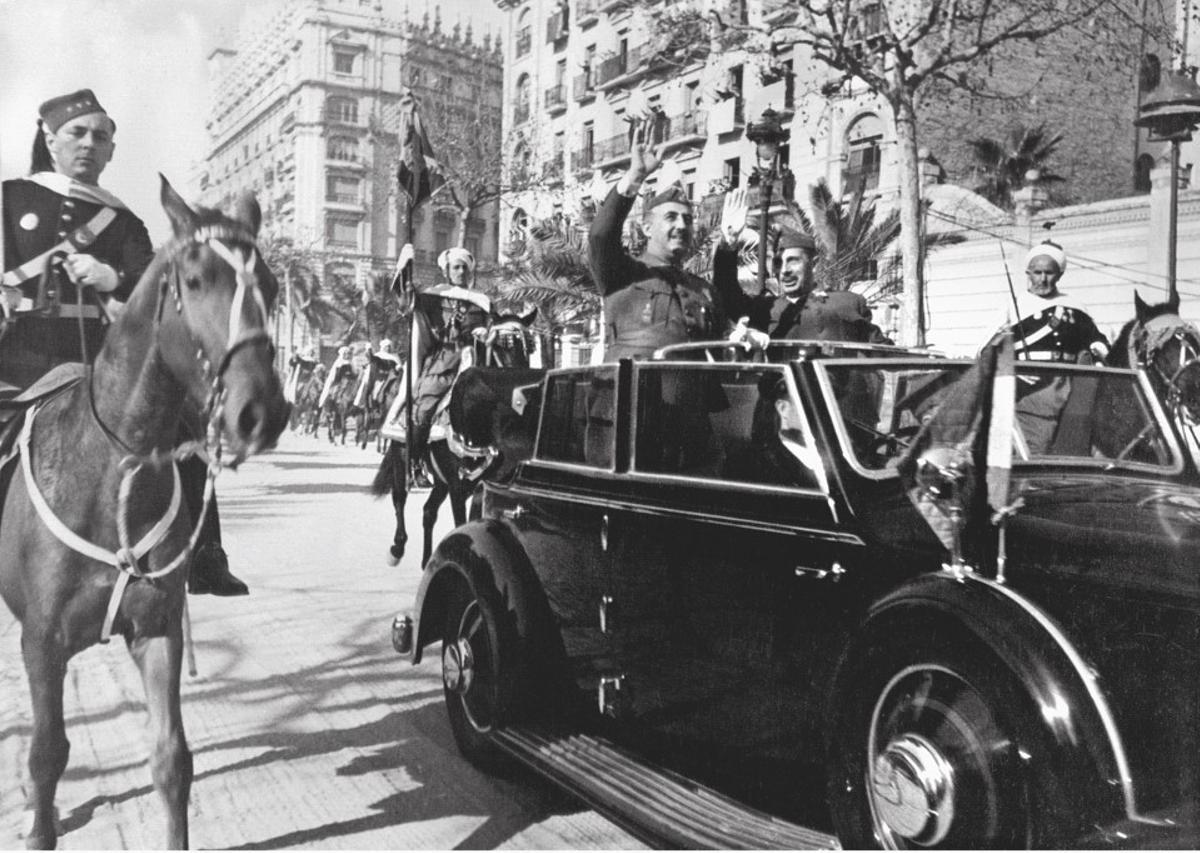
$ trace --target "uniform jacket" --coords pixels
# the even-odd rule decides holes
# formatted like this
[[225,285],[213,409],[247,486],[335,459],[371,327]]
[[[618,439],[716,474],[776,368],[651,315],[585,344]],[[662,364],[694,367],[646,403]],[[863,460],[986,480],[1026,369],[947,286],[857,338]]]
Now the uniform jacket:
[[[1072,297],[1060,292],[1053,297],[1045,298],[1026,291],[1017,295],[1016,312],[1010,307],[1007,311],[1004,325],[1012,326],[1015,352],[1018,358],[1074,362],[1095,343],[1102,343],[1107,350],[1108,344],[1106,336],[1099,330],[1083,305]],[[1019,312],[1015,323],[1013,315]]]
[[[104,206],[91,201],[65,196],[31,180],[23,178],[5,181],[3,185],[3,214],[5,270],[11,269],[51,248],[74,230],[88,223]],[[112,295],[121,300],[126,300],[155,255],[145,224],[136,216],[124,207],[118,208],[116,217],[91,244],[79,249],[80,253],[93,255],[114,269],[119,276],[119,285]],[[74,303],[76,299],[75,288],[61,268],[61,260],[54,266],[61,302]],[[33,279],[23,285],[26,297],[37,296],[37,280]]]
[[[89,289],[84,289],[85,325],[89,359],[95,356],[103,342],[105,324],[95,300],[127,299],[152,260],[155,252],[143,222],[107,193],[92,191],[62,175],[44,174],[42,179],[63,189],[61,193],[32,179],[13,179],[3,183],[3,235],[5,271],[11,270],[49,250],[92,219],[105,205],[117,211],[115,218],[90,244],[75,249],[78,253],[91,254],[114,269],[119,277],[118,287],[110,294],[98,295]],[[0,344],[0,381],[23,388],[56,364],[85,359],[80,349],[78,319],[30,314],[21,316]],[[61,265],[61,258],[53,256],[48,286],[56,288],[59,304],[74,306],[78,297],[75,288]],[[37,299],[41,275],[37,275],[20,285],[24,297]],[[103,205],[84,196],[99,194],[113,203]]]
[[683,342],[710,340],[721,337],[727,329],[727,315],[716,291],[700,277],[674,266],[650,262],[644,257],[634,259],[621,244],[622,226],[635,200],[621,194],[614,187],[598,210],[589,234],[590,260],[594,282],[604,300],[607,323],[605,360],[614,360],[624,357],[647,358],[659,347]]
[[[730,318],[747,317],[750,327],[766,333],[773,339],[867,342],[887,342],[872,324],[870,309],[861,295],[848,291],[830,291],[814,290],[805,297],[794,301],[770,293],[747,295],[736,282],[737,254],[725,246],[718,249],[714,259],[714,282],[721,282],[721,293],[727,304]],[[732,276],[726,271],[732,269]]]

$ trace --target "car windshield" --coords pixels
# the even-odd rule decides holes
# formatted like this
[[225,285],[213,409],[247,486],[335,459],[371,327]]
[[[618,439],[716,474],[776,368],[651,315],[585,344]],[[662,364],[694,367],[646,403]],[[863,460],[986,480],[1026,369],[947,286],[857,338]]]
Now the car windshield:
[[[1017,366],[1013,448],[1014,463],[1167,469],[1177,469],[1179,456],[1173,435],[1163,427],[1161,410],[1152,404],[1134,372],[1067,365],[1019,362]],[[887,362],[880,360],[837,360],[816,364],[844,453],[860,470],[875,476],[889,476],[923,423],[931,417],[956,383],[968,374],[971,362]]]

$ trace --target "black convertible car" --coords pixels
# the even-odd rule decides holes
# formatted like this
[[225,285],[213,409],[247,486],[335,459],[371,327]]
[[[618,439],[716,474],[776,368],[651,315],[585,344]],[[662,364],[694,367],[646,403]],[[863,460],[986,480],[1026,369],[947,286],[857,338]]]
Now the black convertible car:
[[[762,363],[731,359],[718,347],[669,350],[656,360],[549,371],[541,387],[534,452],[506,483],[484,486],[481,516],[449,533],[427,563],[414,610],[395,622],[396,649],[418,663],[427,647],[440,643],[447,709],[460,749],[483,768],[516,758],[556,781],[651,845],[681,847],[1195,847],[1200,785],[1200,494],[1195,463],[1138,372],[1020,361],[1016,388],[1053,389],[1053,406],[1014,417],[1012,483],[1017,510],[971,565],[948,565],[948,552],[914,504],[896,465],[918,428],[973,364],[887,348],[795,344]],[[970,509],[944,498],[938,506],[952,521]]]

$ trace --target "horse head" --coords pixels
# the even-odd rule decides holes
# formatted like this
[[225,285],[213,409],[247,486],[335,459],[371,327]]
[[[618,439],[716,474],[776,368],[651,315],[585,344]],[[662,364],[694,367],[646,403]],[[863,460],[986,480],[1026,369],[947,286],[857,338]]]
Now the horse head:
[[533,347],[533,335],[530,329],[536,316],[536,307],[524,314],[508,313],[500,315],[492,324],[484,344],[487,354],[483,361],[477,363],[485,366],[508,368],[528,368]]
[[157,303],[158,350],[168,369],[225,447],[232,451],[234,466],[248,455],[273,446],[288,421],[288,408],[273,362],[274,351],[268,327],[269,310],[278,292],[278,283],[255,246],[262,214],[252,193],[241,196],[232,215],[203,208],[191,209],[164,177],[160,197],[175,236],[159,255],[165,255]]
[[1122,329],[1113,353],[1124,360],[1124,366],[1144,366],[1160,398],[1170,410],[1180,409],[1192,422],[1200,422],[1200,329],[1179,317],[1179,298],[1177,294],[1166,302],[1156,305],[1147,305],[1135,291],[1135,318]]

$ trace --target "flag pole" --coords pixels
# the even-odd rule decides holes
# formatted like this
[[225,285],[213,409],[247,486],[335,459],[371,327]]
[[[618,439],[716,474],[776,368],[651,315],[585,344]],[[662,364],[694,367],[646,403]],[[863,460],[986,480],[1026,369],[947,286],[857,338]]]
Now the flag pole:
[[[414,425],[413,416],[413,395],[414,373],[418,366],[415,362],[414,345],[415,340],[414,329],[416,318],[416,296],[413,276],[415,257],[401,270],[403,292],[410,296],[412,302],[408,307],[407,354],[408,365],[405,374],[405,438],[403,459],[406,490],[411,490],[415,481],[411,451]],[[411,245],[414,238],[413,215],[413,199],[405,192],[406,202],[406,245]]]

